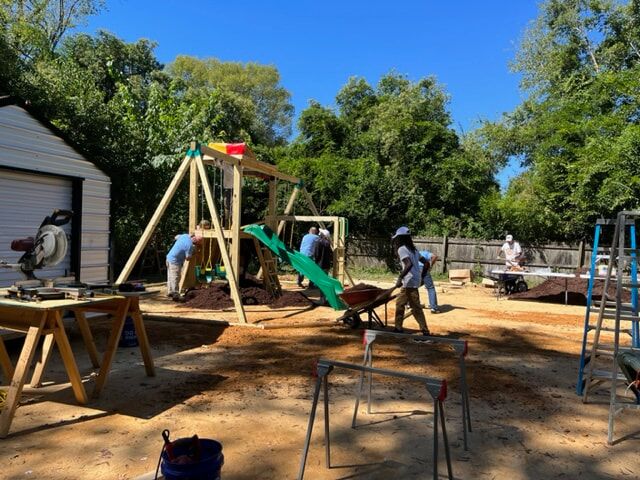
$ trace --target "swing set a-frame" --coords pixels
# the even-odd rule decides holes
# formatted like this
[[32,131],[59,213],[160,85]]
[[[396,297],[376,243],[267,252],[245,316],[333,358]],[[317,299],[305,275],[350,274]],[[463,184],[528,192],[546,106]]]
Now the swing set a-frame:
[[[273,262],[267,249],[261,248],[258,241],[241,229],[242,195],[243,176],[256,177],[269,182],[267,214],[263,223],[279,236],[283,231],[287,222],[316,222],[326,229],[325,224],[333,224],[334,275],[343,286],[347,277],[353,286],[353,281],[345,267],[346,238],[347,234],[346,219],[342,217],[320,215],[310,195],[299,178],[279,171],[275,166],[259,160],[245,143],[213,143],[206,145],[191,142],[185,157],[116,281],[117,285],[126,281],[147,245],[173,197],[189,171],[189,234],[195,234],[199,220],[198,215],[199,187],[201,186],[206,206],[211,220],[211,229],[198,231],[208,243],[210,258],[212,249],[216,246],[240,323],[247,323],[246,315],[241,300],[239,285],[241,260],[241,238],[254,239],[265,285],[271,280],[272,292],[280,289]],[[230,205],[230,225],[224,228],[214,197],[214,191],[207,175],[207,166],[233,171]],[[279,181],[290,182],[294,187],[282,215],[277,215],[277,186]],[[188,288],[197,282],[195,259],[184,265],[180,288]],[[291,214],[299,194],[305,199],[313,216],[297,216]],[[207,243],[201,249],[206,253]]]

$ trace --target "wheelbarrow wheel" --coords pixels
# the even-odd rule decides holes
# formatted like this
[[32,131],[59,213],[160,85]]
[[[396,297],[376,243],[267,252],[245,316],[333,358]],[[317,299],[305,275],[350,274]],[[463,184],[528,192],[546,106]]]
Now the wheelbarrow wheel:
[[344,318],[344,323],[353,329],[357,329],[360,326],[361,322],[360,316],[357,314],[355,314]]

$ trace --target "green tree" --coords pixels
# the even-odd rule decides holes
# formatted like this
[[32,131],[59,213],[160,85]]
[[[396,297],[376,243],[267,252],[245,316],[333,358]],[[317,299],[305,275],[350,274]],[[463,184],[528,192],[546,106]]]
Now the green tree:
[[520,158],[528,172],[513,181],[501,202],[502,217],[511,231],[528,240],[571,240],[590,237],[595,219],[600,216],[613,217],[621,209],[638,207],[640,164],[638,128],[640,120],[640,81],[639,22],[640,2],[634,0],[624,3],[601,0],[548,0],[542,4],[539,18],[525,36],[514,66],[523,76],[523,85],[530,97],[500,122],[484,125],[478,134],[491,156]]
[[386,234],[396,224],[406,223],[419,233],[467,233],[478,230],[477,225],[469,221],[477,211],[482,193],[496,188],[493,178],[498,166],[497,157],[488,154],[470,137],[462,142],[450,125],[450,116],[446,109],[448,96],[432,77],[413,82],[394,72],[383,76],[375,89],[362,79],[351,78],[336,96],[337,112],[314,102],[301,114],[299,124],[300,134],[284,158],[279,158],[278,165],[304,178],[324,212],[350,217],[352,232],[364,234]]
[[275,67],[251,63],[224,62],[211,58],[202,60],[187,56],[179,56],[168,67],[168,72],[172,77],[182,80],[185,86],[191,89],[199,89],[207,91],[220,90],[234,94],[246,102],[243,106],[244,115],[253,119],[248,130],[254,143],[274,146],[284,143],[290,132],[293,107],[290,103],[290,94],[280,83],[280,75]]
[[0,27],[8,44],[22,57],[31,60],[41,56],[52,56],[61,40],[69,30],[85,21],[86,17],[94,15],[104,7],[104,0],[4,0],[0,0]]

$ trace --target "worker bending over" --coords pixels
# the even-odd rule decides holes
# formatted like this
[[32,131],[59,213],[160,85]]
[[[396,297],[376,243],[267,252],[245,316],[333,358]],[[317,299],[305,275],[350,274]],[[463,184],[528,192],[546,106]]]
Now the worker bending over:
[[190,259],[195,252],[196,248],[202,241],[203,236],[201,231],[210,228],[210,222],[206,220],[202,220],[199,224],[194,234],[181,234],[176,236],[174,244],[167,254],[166,258],[167,274],[167,297],[174,298],[179,297],[179,285],[184,261]]

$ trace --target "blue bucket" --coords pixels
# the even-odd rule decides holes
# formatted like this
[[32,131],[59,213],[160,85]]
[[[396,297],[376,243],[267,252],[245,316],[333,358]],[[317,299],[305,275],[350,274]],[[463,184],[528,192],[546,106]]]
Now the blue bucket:
[[169,460],[167,451],[163,449],[162,456],[161,472],[166,480],[220,480],[220,475],[221,469],[224,463],[224,456],[222,452],[222,446],[220,442],[210,439],[199,439],[199,452],[198,459],[193,459],[193,454],[194,446],[192,438],[182,438],[172,442],[172,452],[173,460]]
[[125,321],[121,335],[119,343],[119,347],[134,347],[138,346],[138,341],[135,329],[135,326],[132,318],[128,316]]

